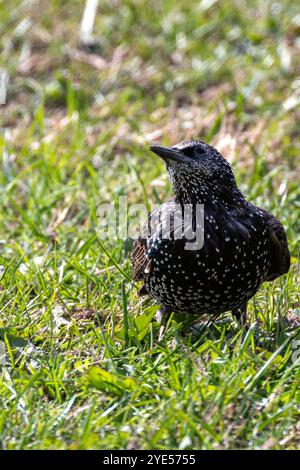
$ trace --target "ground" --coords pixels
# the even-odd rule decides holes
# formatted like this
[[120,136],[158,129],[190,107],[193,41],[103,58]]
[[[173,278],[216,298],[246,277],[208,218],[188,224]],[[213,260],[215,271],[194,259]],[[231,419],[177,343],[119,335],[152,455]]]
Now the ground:
[[[299,406],[300,308],[299,298],[300,140],[300,19],[298,2],[208,0],[196,1],[172,0],[162,1],[112,0],[100,2],[89,46],[80,39],[80,27],[85,1],[22,1],[0,2],[0,29],[2,84],[6,81],[4,70],[9,74],[6,103],[1,105],[0,240],[0,332],[1,372],[0,446],[5,449],[124,449],[225,449],[232,448],[294,449],[300,446]],[[286,228],[292,256],[291,272],[273,283],[264,284],[249,306],[249,330],[242,329],[226,314],[213,325],[202,322],[189,331],[172,319],[162,342],[157,342],[158,325],[152,320],[157,308],[151,301],[137,299],[138,286],[131,285],[130,241],[99,238],[97,208],[104,202],[118,202],[118,197],[127,195],[129,203],[158,203],[173,194],[162,162],[148,151],[150,141],[172,144],[189,137],[202,139],[216,146],[232,164],[240,187],[251,201],[275,213]]]

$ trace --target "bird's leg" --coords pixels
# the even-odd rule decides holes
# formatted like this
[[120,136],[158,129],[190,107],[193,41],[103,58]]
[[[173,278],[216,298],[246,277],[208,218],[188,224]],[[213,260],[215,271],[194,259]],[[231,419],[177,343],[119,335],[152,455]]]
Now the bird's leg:
[[161,306],[161,307],[157,312],[155,316],[155,317],[157,321],[160,325],[159,335],[158,340],[159,341],[163,338],[166,328],[167,323],[170,316],[171,312],[168,308]]
[[241,326],[245,326],[247,322],[247,302],[246,302],[232,310],[232,314]]

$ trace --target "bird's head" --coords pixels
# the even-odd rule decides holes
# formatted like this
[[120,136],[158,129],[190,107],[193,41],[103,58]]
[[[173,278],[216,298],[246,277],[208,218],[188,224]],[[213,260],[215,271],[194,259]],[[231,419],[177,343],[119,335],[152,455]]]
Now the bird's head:
[[150,146],[150,150],[163,159],[166,164],[176,196],[183,202],[203,202],[208,199],[228,199],[229,192],[235,192],[237,188],[234,176],[230,165],[215,148],[201,141],[190,140],[182,142],[172,147],[165,147],[157,145]]

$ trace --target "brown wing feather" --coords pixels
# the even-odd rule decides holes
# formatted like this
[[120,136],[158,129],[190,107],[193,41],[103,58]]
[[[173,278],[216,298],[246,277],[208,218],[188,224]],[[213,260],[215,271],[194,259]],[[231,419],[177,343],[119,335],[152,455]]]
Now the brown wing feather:
[[264,210],[263,211],[267,217],[268,222],[269,234],[271,245],[271,263],[269,271],[266,280],[268,281],[272,281],[284,274],[288,273],[290,266],[290,254],[288,246],[288,243],[285,231],[282,225],[278,219],[271,214]]
[[[172,208],[174,203],[174,197],[171,200],[164,204],[160,207],[155,209],[150,215],[149,213],[148,221],[142,225],[141,230],[141,236],[134,242],[132,251],[130,257],[133,267],[133,280],[144,280],[144,274],[149,274],[152,269],[152,260],[147,257],[147,241],[151,235],[155,234],[161,222],[160,215],[163,207],[168,208],[168,207]],[[144,286],[140,290],[141,295],[146,293]]]
[[133,267],[133,280],[142,280],[144,272],[149,262],[148,258],[146,256],[147,248],[147,244],[146,240],[140,237],[134,242],[132,251],[130,257]]

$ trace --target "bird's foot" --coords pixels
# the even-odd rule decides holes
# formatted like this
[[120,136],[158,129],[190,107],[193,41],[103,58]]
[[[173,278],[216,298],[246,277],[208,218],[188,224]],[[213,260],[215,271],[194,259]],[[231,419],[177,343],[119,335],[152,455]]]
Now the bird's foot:
[[171,311],[163,307],[161,307],[157,312],[155,316],[155,318],[160,325],[158,340],[159,342],[163,338],[170,315]]
[[237,321],[240,325],[240,326],[245,327],[247,326],[247,304],[245,304],[243,305],[233,310],[232,309],[232,314]]

